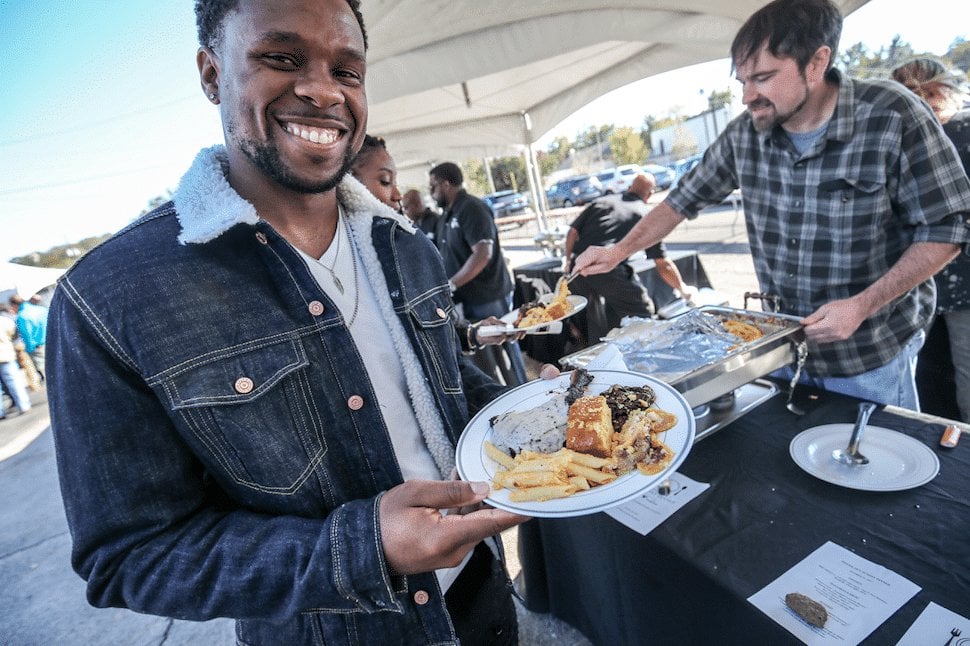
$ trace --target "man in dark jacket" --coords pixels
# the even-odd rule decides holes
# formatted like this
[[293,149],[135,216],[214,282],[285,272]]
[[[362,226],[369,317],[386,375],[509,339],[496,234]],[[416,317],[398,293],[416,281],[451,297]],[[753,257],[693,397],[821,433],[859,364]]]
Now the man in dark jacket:
[[460,361],[447,280],[433,244],[346,173],[364,138],[367,119],[364,26],[356,0],[241,0],[235,4],[202,0],[195,2],[201,47],[197,55],[202,90],[222,114],[226,144],[201,151],[171,201],[138,220],[81,259],[60,281],[50,308],[49,398],[62,492],[73,544],[72,565],[86,581],[90,603],[185,619],[236,618],[239,644],[516,643],[515,613],[507,575],[482,540],[524,520],[521,516],[477,506],[489,493],[489,483],[453,480],[456,441],[468,419],[468,410],[502,389]]

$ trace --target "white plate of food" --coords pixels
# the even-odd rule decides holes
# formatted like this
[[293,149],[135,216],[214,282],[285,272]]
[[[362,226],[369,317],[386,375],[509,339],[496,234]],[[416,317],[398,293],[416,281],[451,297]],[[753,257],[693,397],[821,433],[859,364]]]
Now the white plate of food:
[[502,321],[508,326],[507,331],[511,332],[515,331],[524,332],[528,334],[540,331],[554,322],[561,321],[577,313],[585,308],[587,304],[587,297],[575,295],[558,295],[551,293],[539,297],[537,303],[532,303],[512,311],[501,317]]
[[[599,512],[632,499],[651,487],[656,487],[685,460],[693,443],[696,429],[691,409],[680,393],[665,383],[640,373],[610,370],[592,370],[587,373],[593,379],[582,389],[586,404],[596,404],[607,395],[612,412],[617,393],[652,393],[655,399],[647,409],[632,413],[629,408],[643,408],[641,403],[612,414],[611,421],[631,420],[623,432],[612,433],[614,454],[598,453],[589,447],[577,447],[586,452],[579,459],[583,466],[573,463],[577,451],[564,450],[569,406],[564,401],[574,376],[586,371],[571,371],[551,380],[538,380],[516,387],[490,403],[476,414],[465,428],[458,442],[456,459],[458,472],[463,480],[492,482],[492,490],[485,502],[497,508],[534,517],[574,517]],[[518,468],[495,460],[496,444],[507,462],[534,457],[538,462],[526,461],[526,470],[546,461],[555,463],[551,470],[567,468],[570,484],[576,479],[574,469],[597,480],[597,472],[606,474],[603,484],[590,480],[588,489],[569,487],[569,492],[550,499],[527,499],[551,482],[536,482],[537,487],[511,485],[507,475]],[[649,455],[636,454],[644,460],[631,470],[617,474],[602,462],[629,464],[628,446],[622,444],[634,422],[648,417],[666,420],[654,437],[662,448],[648,449]],[[570,426],[572,446],[577,449],[574,427]],[[564,467],[563,453],[573,456]],[[546,471],[544,463],[534,471]],[[492,424],[499,424],[498,434]]]
[[930,447],[916,439],[900,432],[876,426],[866,426],[858,450],[870,461],[864,465],[846,465],[835,460],[832,456],[833,450],[846,448],[854,425],[846,422],[812,427],[796,435],[790,443],[790,454],[797,465],[812,476],[836,485],[857,490],[886,492],[906,490],[924,485],[935,478],[940,468],[938,457]]

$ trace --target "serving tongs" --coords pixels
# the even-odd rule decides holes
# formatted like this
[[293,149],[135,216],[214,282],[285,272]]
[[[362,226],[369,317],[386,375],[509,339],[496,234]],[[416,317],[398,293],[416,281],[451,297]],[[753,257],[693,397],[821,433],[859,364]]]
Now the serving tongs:
[[562,284],[564,281],[567,285],[580,275],[579,271],[575,270],[567,274],[561,275],[557,281],[553,290],[553,294],[558,294]]

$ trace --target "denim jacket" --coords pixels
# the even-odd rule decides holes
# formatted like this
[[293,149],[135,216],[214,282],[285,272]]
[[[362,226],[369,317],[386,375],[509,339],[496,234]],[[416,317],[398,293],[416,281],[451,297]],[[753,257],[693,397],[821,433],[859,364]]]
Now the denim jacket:
[[[384,559],[377,511],[381,493],[403,481],[384,422],[365,368],[342,315],[314,280],[302,257],[227,184],[224,148],[202,150],[172,201],[146,215],[85,256],[61,279],[51,305],[49,333],[49,392],[61,487],[73,541],[72,566],[87,582],[88,600],[97,607],[114,606],[183,619],[237,618],[237,640],[242,644],[455,643],[455,637],[434,573],[391,577]],[[450,316],[454,308],[437,250],[402,217],[380,204],[354,178],[346,177],[337,191],[367,278],[373,285],[401,360],[425,442],[445,476],[454,462],[454,446],[470,410],[493,397],[500,388],[462,358]]]

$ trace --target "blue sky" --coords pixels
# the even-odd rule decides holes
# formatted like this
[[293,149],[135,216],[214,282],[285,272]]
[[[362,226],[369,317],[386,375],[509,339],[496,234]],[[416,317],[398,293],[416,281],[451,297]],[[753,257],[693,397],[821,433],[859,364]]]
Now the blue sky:
[[[4,88],[0,123],[0,260],[115,230],[130,222],[153,197],[173,189],[199,148],[222,141],[217,111],[201,95],[195,61],[196,42],[191,0],[155,0],[148,2],[37,0],[0,0],[0,87]],[[639,125],[646,114],[664,114],[678,107],[689,114],[703,97],[699,92],[722,89],[731,85],[727,61],[720,61],[646,80],[602,97],[560,124],[552,133],[572,137],[587,124]],[[965,0],[873,0],[846,19],[842,44],[862,41],[874,48],[887,44],[897,32],[917,49],[943,53],[956,36],[970,37],[970,13]]]

